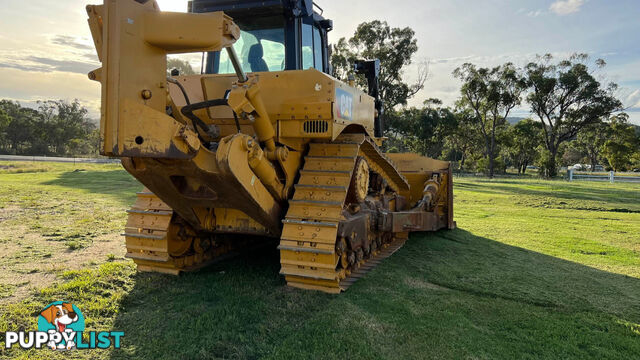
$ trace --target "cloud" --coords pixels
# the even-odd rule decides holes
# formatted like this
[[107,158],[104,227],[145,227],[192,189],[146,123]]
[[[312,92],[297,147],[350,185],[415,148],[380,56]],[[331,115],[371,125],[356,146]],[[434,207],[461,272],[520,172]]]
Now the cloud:
[[536,11],[531,11],[527,12],[527,16],[531,17],[535,17],[534,18],[539,16],[543,13],[542,12],[541,10],[534,10]]
[[30,56],[22,58],[15,59],[9,58],[0,59],[0,68],[8,68],[31,72],[42,72],[47,73],[56,71],[61,72],[73,73],[85,75],[99,66],[93,63],[71,60],[61,60],[38,56]]
[[91,71],[96,69],[96,65],[91,63],[84,62],[71,60],[59,60],[43,57],[32,56],[26,59],[30,61],[48,66],[54,71],[68,72],[82,74],[86,74]]
[[94,51],[94,46],[90,45],[85,39],[80,39],[75,37],[63,35],[56,35],[51,38],[51,43],[57,45],[68,47],[72,47],[76,49],[83,50]]
[[92,61],[92,62],[99,63],[99,59],[96,53],[92,52],[90,53],[88,53],[82,54],[82,57]]
[[[438,98],[443,101],[445,106],[454,106],[456,101],[460,96],[460,88],[461,82],[452,76],[454,69],[460,66],[465,62],[469,62],[481,67],[494,67],[505,63],[510,62],[518,66],[523,66],[532,61],[535,61],[538,54],[535,52],[517,52],[513,53],[498,53],[491,55],[476,55],[430,59],[429,78],[425,84],[425,88],[407,102],[409,106],[421,107],[424,99],[431,98]],[[527,103],[523,101],[522,105],[514,110],[514,116],[528,117],[531,116],[529,107]],[[561,59],[569,56],[573,53],[564,51],[551,52],[555,59]],[[411,79],[407,76],[406,80],[411,84]],[[407,69],[407,75],[411,75],[410,69]]]
[[585,2],[585,0],[559,0],[550,5],[549,11],[550,10],[558,15],[566,15],[580,11],[580,9]]
[[26,105],[34,105],[39,100],[61,99],[71,101],[78,99],[85,106],[89,109],[92,118],[99,118],[100,110],[100,84],[94,81],[89,80],[85,74],[68,73],[60,72],[37,72],[0,68],[0,78],[3,79],[0,83],[0,99],[7,99],[19,101]]
[[461,63],[472,59],[475,57],[472,55],[468,56],[460,57],[445,58],[437,59],[432,59],[428,60],[429,64],[436,64],[457,63]]
[[99,67],[100,63],[95,53],[95,49],[91,40],[85,37],[81,37],[62,35],[53,35],[48,37],[48,45],[28,48],[19,48],[6,47],[0,49],[0,68],[7,69],[13,69],[27,72],[44,73],[52,73],[56,72],[67,73],[80,74],[84,76],[89,72]]
[[626,105],[630,108],[640,108],[640,90],[636,90],[627,96],[627,98],[624,105]]
[[19,62],[7,61],[9,62],[0,61],[0,68],[15,69],[23,71],[32,72],[49,72],[53,71],[48,68],[42,66],[34,65],[23,64]]

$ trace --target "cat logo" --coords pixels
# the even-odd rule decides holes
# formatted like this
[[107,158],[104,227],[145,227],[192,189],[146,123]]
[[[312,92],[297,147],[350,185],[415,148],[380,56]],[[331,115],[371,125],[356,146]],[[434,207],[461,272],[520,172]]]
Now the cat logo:
[[336,97],[337,117],[344,120],[352,121],[353,101],[353,95],[343,89],[337,88],[336,91]]

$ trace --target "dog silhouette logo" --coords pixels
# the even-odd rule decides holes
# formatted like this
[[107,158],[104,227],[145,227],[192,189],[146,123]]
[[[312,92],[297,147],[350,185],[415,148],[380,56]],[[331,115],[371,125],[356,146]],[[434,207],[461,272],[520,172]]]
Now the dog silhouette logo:
[[85,331],[85,318],[77,306],[67,301],[55,301],[43,308],[37,315],[38,331],[7,331],[3,333],[5,340],[4,349],[10,349],[15,346],[24,349],[41,349],[48,348],[56,351],[63,350],[106,349],[110,348],[121,349],[121,341],[125,334],[124,331]]
[[41,311],[38,320],[38,331],[52,334],[59,333],[63,336],[63,340],[59,342],[51,341],[46,345],[53,350],[70,350],[76,348],[76,340],[74,336],[68,336],[74,333],[81,333],[85,328],[85,323],[83,315],[78,307],[68,302],[58,301],[50,304]]

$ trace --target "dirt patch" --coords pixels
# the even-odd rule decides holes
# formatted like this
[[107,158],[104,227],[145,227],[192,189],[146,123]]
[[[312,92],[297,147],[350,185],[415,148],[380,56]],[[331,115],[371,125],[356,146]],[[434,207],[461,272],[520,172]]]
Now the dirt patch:
[[12,219],[18,216],[22,213],[23,210],[19,207],[15,206],[7,206],[9,207],[0,208],[0,223],[4,221]]
[[[91,244],[85,248],[72,250],[63,242],[55,241],[36,233],[30,232],[23,226],[13,226],[0,230],[0,239],[4,239],[0,244],[0,253],[5,255],[0,260],[0,287],[11,289],[11,295],[0,299],[0,304],[20,301],[26,298],[32,291],[51,286],[64,271],[82,269],[96,266],[108,260],[116,261],[124,259],[126,251],[123,238],[117,233],[97,236],[93,238]],[[22,234],[17,236],[11,234]]]

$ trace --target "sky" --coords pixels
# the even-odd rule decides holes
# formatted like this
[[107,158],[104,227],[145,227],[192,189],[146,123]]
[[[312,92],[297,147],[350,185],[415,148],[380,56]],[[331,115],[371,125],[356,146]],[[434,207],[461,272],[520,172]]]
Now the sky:
[[[453,105],[459,94],[459,83],[451,74],[454,69],[467,61],[482,66],[494,66],[509,62],[522,66],[535,59],[536,55],[550,53],[559,59],[577,52],[589,54],[593,60],[601,58],[609,64],[597,73],[603,82],[613,81],[621,86],[616,94],[623,103],[633,123],[640,124],[640,0],[413,0],[314,0],[322,8],[324,17],[334,19],[334,29],[330,34],[330,43],[342,37],[350,37],[359,23],[378,19],[387,21],[392,27],[410,27],[415,31],[419,49],[413,64],[405,70],[404,77],[409,82],[415,79],[419,66],[428,65],[429,76],[424,88],[408,104],[418,106],[427,98],[439,98],[447,105]],[[38,100],[55,99],[78,100],[90,109],[92,116],[99,117],[100,85],[87,79],[86,73],[100,66],[95,54],[86,20],[85,5],[92,0],[4,0],[0,15],[0,99],[16,100],[27,106],[34,106]],[[187,0],[158,0],[161,9],[167,11],[186,11]],[[513,116],[527,116],[529,112],[524,103]]]

